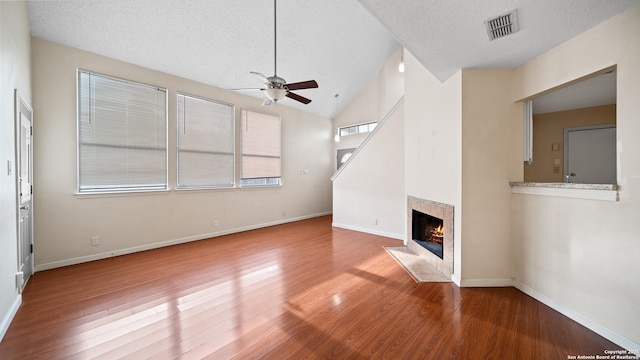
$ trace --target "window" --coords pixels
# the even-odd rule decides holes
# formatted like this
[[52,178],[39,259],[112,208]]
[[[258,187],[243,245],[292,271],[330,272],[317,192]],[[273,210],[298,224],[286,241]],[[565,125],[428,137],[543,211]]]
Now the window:
[[147,190],[167,189],[167,139],[166,90],[151,86],[79,70],[78,75],[78,193],[93,192]]
[[337,169],[338,169],[345,163],[346,163],[356,150],[356,148],[347,148],[345,149],[338,149],[337,152]]
[[250,111],[246,110],[242,110],[242,163],[241,186],[256,186],[281,185],[281,126],[279,117]]
[[340,128],[339,131],[340,136],[345,136],[365,133],[372,132],[375,128],[377,126],[377,122],[371,122],[373,123],[369,123],[357,125],[346,127]]
[[199,98],[178,94],[177,98],[178,146],[177,154],[178,166],[177,187],[182,189],[195,188],[217,188],[234,186],[234,106]]

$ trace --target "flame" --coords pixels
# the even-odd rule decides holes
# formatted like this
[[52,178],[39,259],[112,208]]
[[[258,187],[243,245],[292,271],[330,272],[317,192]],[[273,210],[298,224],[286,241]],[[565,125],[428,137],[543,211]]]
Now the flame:
[[438,228],[434,229],[435,234],[439,235],[443,235],[443,227],[441,224]]

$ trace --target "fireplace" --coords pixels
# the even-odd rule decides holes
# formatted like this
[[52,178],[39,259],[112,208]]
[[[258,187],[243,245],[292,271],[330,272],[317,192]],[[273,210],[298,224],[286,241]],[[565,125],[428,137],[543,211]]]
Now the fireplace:
[[413,197],[408,195],[407,202],[407,216],[408,220],[407,229],[407,246],[428,262],[447,277],[451,278],[453,271],[453,251],[454,207],[451,205]]
[[412,236],[414,241],[441,259],[443,259],[443,241],[444,235],[443,220],[439,218],[412,209]]

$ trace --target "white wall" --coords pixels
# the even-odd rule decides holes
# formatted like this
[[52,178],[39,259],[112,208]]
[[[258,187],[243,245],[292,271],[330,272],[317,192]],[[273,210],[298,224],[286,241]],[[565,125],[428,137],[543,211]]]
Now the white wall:
[[[15,170],[14,89],[18,89],[22,99],[31,104],[30,43],[30,34],[26,3],[21,1],[17,2],[0,1],[0,8],[0,169],[0,340],[8,328],[10,321],[17,310],[21,299],[17,291],[15,276],[18,267],[17,260],[16,193]],[[8,173],[8,162],[10,162],[11,174]]]
[[[285,101],[277,107],[260,107],[261,100],[211,87],[203,84],[143,68],[39,39],[32,38],[34,107],[36,114],[35,163],[35,255],[36,269],[44,269],[136,250],[212,236],[330,213],[331,209],[331,187],[333,134],[331,120],[288,108]],[[279,188],[168,192],[160,194],[144,194],[120,196],[76,196],[76,68],[81,68],[105,74],[168,88],[169,144],[169,185],[174,190],[176,181],[176,118],[175,96],[178,91],[235,104],[238,122],[240,107],[280,115],[282,119],[282,156],[283,186]],[[91,236],[100,236],[100,246],[90,246]],[[241,141],[237,138],[237,149]]]
[[461,191],[462,161],[462,72],[457,73],[443,84],[436,78],[410,53],[405,52],[405,142],[404,146],[405,158],[405,183],[406,195],[443,203],[454,206],[454,267],[453,280],[459,284],[462,268],[461,250],[462,246],[462,195]]
[[404,128],[404,114],[402,105],[385,122],[377,127],[373,135],[343,167],[333,181],[333,226],[347,228],[394,238],[404,239],[405,225],[406,199],[404,195],[404,150],[403,146]]
[[[345,136],[334,147],[334,169],[336,158],[335,154],[337,149],[357,147],[364,143],[355,156],[340,169],[333,182],[333,225],[400,239],[404,239],[404,215],[406,207],[404,192],[404,157],[403,142],[404,130],[403,109],[401,105],[385,122],[377,127],[374,133]],[[383,120],[404,95],[404,75],[397,70],[400,59],[400,48],[387,58],[378,76],[334,121],[334,132],[341,127],[357,124]]]
[[515,86],[515,100],[533,97],[537,94],[613,65],[617,65],[617,178],[620,189],[618,202],[613,202],[526,195],[513,195],[515,258],[515,275],[520,287],[540,299],[552,304],[618,343],[630,349],[640,349],[640,280],[640,131],[640,43],[637,36],[640,32],[640,3],[516,69]]
[[[358,95],[355,100],[334,119],[334,134],[342,127],[358,124],[380,121],[404,94],[404,75],[398,71],[398,66],[402,49],[399,48],[387,58],[378,76]],[[363,141],[369,136],[369,133],[352,135],[341,137],[340,142],[334,144],[334,169],[337,169],[336,154],[338,149],[358,148]]]

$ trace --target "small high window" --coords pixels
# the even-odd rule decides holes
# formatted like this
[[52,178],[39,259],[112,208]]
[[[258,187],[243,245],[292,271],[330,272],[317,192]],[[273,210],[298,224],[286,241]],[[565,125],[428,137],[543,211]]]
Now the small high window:
[[340,128],[339,131],[339,135],[341,136],[345,136],[366,133],[371,132],[376,128],[377,124],[377,122],[372,122],[370,123],[362,124],[345,127]]

